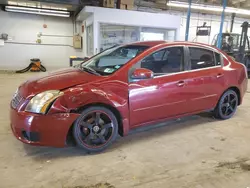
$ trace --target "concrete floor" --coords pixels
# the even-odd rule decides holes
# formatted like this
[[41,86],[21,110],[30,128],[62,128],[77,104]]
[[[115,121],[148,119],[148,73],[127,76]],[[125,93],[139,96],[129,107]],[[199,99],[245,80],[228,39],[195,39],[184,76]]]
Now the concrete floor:
[[243,105],[239,108],[237,113],[232,119],[225,121],[214,120],[210,114],[206,114],[185,118],[179,120],[168,122],[164,126],[160,125],[148,128],[150,130],[137,131],[126,137],[120,138],[108,149],[103,153],[96,155],[88,155],[76,148],[58,148],[36,147],[23,144],[15,139],[10,130],[8,109],[10,100],[13,93],[19,84],[31,76],[35,76],[39,73],[31,73],[18,75],[14,74],[6,74],[0,73],[0,107],[0,188],[41,188],[62,188],[78,186],[86,187],[121,188],[129,188],[133,187],[140,188],[213,188],[245,188],[250,187],[250,172],[248,163],[250,159],[250,93],[246,94]]

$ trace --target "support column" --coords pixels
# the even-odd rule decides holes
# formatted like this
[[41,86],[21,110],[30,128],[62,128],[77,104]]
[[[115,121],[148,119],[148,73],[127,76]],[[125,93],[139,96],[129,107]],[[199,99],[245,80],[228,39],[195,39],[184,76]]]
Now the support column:
[[223,10],[221,16],[221,18],[220,31],[218,36],[217,47],[220,48],[222,47],[222,35],[223,27],[225,16],[225,11],[227,4],[227,0],[223,0]]
[[189,0],[189,6],[187,14],[186,30],[185,41],[188,41],[189,33],[190,22],[191,12],[191,6],[192,0]]
[[231,24],[230,29],[230,33],[234,32],[233,31],[234,22],[236,14],[234,13],[232,13],[231,18]]

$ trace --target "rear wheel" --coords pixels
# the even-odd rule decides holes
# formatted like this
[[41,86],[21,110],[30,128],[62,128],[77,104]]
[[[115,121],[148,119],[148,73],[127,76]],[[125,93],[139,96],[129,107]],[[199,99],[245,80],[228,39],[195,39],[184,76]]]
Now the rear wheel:
[[118,122],[114,114],[108,109],[103,107],[97,106],[93,107],[90,107],[84,110],[81,115],[74,124],[73,130],[73,134],[76,141],[77,145],[89,152],[98,152],[102,151],[108,147],[116,138],[118,133]]
[[229,89],[231,90],[226,91],[221,97],[219,101],[215,110],[215,117],[223,120],[231,118],[235,113],[237,109],[238,103],[238,97],[237,93],[233,90]]

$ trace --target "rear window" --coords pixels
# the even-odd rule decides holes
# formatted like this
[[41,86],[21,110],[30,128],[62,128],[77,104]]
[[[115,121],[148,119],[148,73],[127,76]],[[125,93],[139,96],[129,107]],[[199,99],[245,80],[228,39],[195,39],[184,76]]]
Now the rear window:
[[216,65],[221,65],[222,64],[221,60],[222,61],[221,55],[220,54],[215,52],[215,61]]
[[207,68],[215,66],[215,62],[214,53],[213,51],[201,48],[199,48],[189,47],[190,55],[191,65],[191,69],[193,70],[198,69]]

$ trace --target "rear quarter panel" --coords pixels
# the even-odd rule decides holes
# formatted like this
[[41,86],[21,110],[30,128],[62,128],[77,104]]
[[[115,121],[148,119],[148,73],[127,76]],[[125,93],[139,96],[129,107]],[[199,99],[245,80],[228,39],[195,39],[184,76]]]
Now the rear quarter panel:
[[243,103],[242,102],[243,97],[247,90],[248,78],[246,69],[245,65],[244,65],[233,60],[231,57],[227,56],[224,55],[224,65],[223,70],[224,68],[225,82],[227,88],[233,87],[237,87],[240,91],[240,95],[241,95],[240,99],[241,99],[239,104]]

